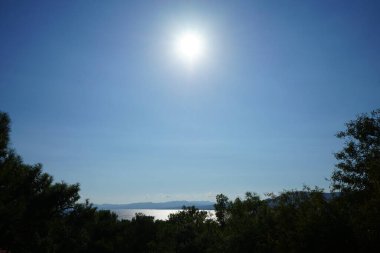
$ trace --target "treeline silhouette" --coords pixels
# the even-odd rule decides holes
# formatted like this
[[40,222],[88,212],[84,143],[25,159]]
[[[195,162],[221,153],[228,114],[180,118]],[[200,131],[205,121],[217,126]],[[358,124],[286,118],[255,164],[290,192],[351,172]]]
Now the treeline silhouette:
[[0,113],[0,249],[14,253],[35,252],[67,253],[98,252],[187,252],[191,253],[202,252],[378,252],[380,244],[380,109],[369,114],[363,114],[346,124],[346,129],[336,135],[344,140],[343,149],[335,154],[338,162],[331,176],[331,190],[339,193],[328,199],[322,189],[305,187],[301,191],[291,190],[277,194],[268,194],[268,198],[264,199],[253,193],[247,193],[245,198],[232,200],[221,194],[217,196],[215,205],[216,219],[209,219],[206,212],[190,207],[184,208],[181,212],[170,215],[167,221],[156,220],[152,217],[138,214],[131,220],[118,220],[117,215],[109,211],[98,210],[88,202],[79,203],[79,185],[69,185],[63,182],[55,183],[50,175],[43,172],[41,164],[31,165],[25,164],[9,145],[10,120],[6,113]]

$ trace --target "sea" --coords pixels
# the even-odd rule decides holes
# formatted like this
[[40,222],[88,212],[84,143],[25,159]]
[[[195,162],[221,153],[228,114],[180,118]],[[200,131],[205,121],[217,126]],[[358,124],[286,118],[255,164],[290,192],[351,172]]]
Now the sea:
[[[140,213],[145,215],[148,216],[153,216],[155,220],[168,220],[168,216],[171,214],[179,212],[183,210],[173,209],[113,209],[111,211],[117,214],[119,219],[122,220],[130,220],[134,217],[136,213]],[[208,218],[213,219],[215,219],[215,211],[213,210],[200,210],[202,211],[206,211],[208,214]]]

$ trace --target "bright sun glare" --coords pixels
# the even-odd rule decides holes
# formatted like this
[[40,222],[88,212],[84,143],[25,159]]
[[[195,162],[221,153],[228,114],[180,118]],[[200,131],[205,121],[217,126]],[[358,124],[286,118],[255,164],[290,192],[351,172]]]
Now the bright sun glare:
[[196,32],[185,32],[178,36],[178,37],[176,41],[176,52],[180,58],[189,64],[193,64],[196,62],[203,56],[204,52],[204,40],[201,34],[200,34]]

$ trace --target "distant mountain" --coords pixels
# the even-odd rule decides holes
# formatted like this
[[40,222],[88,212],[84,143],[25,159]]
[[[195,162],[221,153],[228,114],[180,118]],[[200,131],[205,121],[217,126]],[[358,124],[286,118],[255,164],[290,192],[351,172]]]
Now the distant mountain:
[[[208,201],[171,201],[167,202],[160,202],[156,203],[152,202],[144,202],[125,204],[95,204],[94,206],[101,210],[127,209],[182,209],[183,206],[194,206],[199,209],[204,210],[214,210],[214,202]],[[324,198],[327,200],[331,200],[331,199],[340,195],[340,193],[323,193]],[[264,199],[264,201],[267,201],[270,206],[275,206],[278,202],[277,198],[273,199]]]
[[103,210],[124,209],[182,209],[183,206],[194,206],[199,209],[206,210],[213,210],[214,208],[214,203],[209,201],[170,201],[168,202],[158,202],[160,203],[146,202],[135,203],[125,204],[98,204],[94,206],[98,208],[99,209]]

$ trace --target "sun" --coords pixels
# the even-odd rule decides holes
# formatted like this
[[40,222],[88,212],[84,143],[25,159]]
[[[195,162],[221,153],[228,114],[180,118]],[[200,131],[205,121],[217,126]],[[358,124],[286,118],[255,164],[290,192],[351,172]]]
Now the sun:
[[200,33],[192,31],[186,31],[188,32],[184,32],[177,37],[175,44],[175,49],[178,56],[178,57],[184,61],[189,64],[194,64],[200,60],[204,55],[205,47],[205,42],[203,37]]

